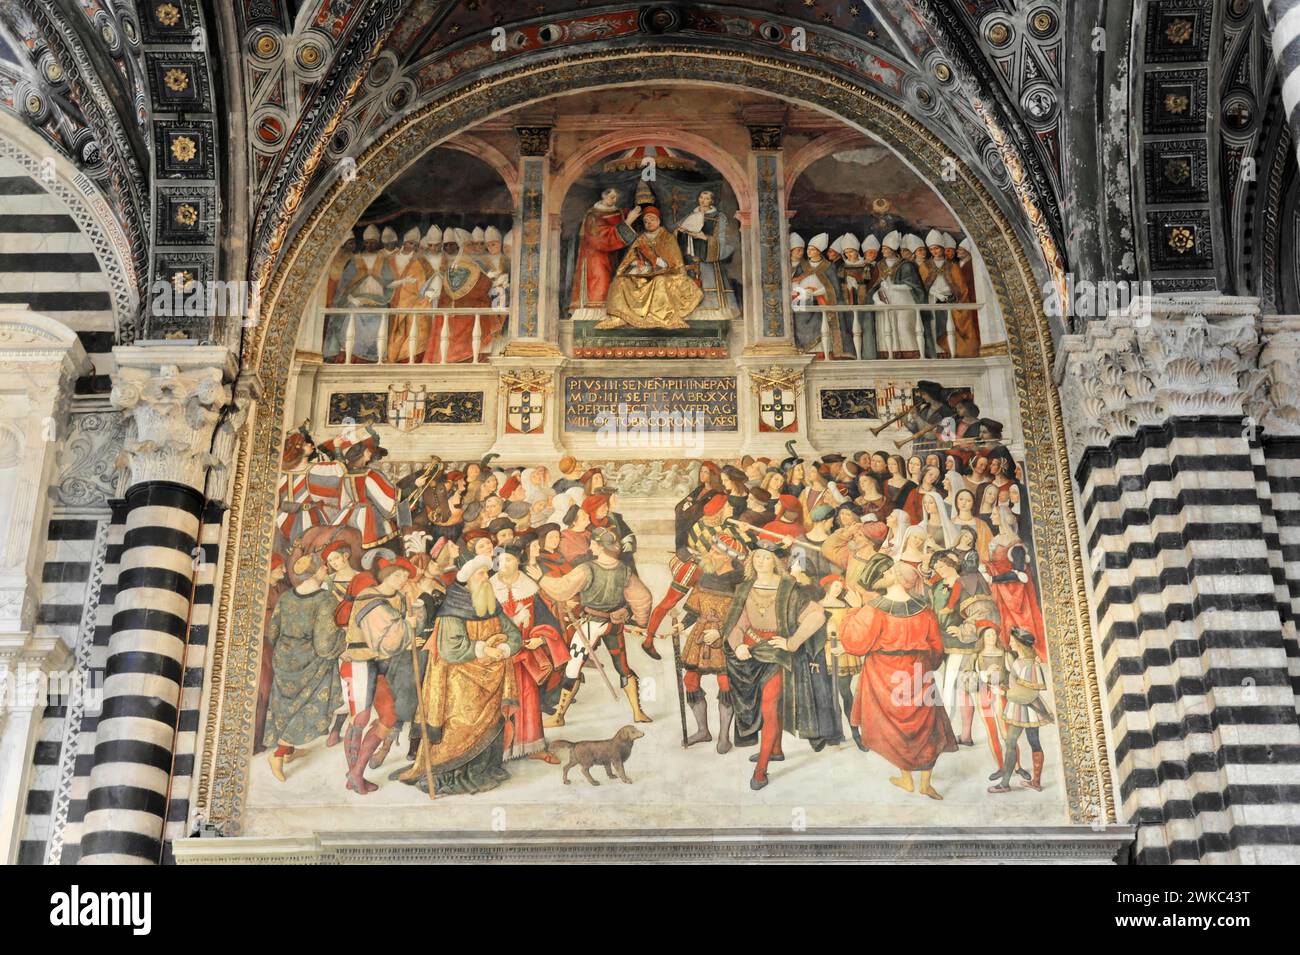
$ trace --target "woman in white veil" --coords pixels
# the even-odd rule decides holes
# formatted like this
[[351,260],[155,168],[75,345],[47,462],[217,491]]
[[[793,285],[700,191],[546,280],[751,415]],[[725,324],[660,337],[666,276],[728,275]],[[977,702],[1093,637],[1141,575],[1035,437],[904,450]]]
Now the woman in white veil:
[[881,551],[888,551],[889,556],[896,560],[902,555],[906,537],[910,522],[908,514],[901,508],[897,508],[890,512],[885,523],[892,529]]
[[[957,534],[956,528],[949,515],[947,503],[941,491],[936,488],[925,492],[922,505],[924,525],[931,539],[942,548],[950,547],[955,543]],[[927,517],[931,512],[928,505],[932,505],[934,518]]]

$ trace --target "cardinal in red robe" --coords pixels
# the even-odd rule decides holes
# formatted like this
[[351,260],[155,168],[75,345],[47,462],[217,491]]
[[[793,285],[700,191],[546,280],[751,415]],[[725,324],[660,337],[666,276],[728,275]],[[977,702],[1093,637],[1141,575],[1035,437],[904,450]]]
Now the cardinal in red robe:
[[[865,658],[849,722],[859,728],[863,745],[884,757],[901,771],[889,781],[907,791],[918,791],[934,800],[943,798],[931,785],[931,773],[940,753],[957,751],[957,743],[934,680],[934,671],[943,660],[942,634],[935,613],[924,596],[924,584],[917,569],[900,562],[886,571],[876,586],[887,587],[884,595],[845,615],[839,634],[842,652]],[[913,784],[912,772],[920,772],[919,788]]]
[[610,187],[602,193],[601,199],[588,210],[581,226],[570,306],[575,313],[588,309],[594,310],[594,314],[584,317],[605,319],[605,304],[617,264],[614,254],[625,248],[638,238],[638,233],[631,227],[641,213],[638,206],[626,212],[618,206],[619,191]]

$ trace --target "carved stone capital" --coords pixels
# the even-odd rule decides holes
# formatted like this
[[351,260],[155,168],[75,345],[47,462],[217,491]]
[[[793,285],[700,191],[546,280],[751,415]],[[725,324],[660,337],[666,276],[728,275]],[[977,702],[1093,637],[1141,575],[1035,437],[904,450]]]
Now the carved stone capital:
[[1091,323],[1083,333],[1062,338],[1057,357],[1056,376],[1072,455],[1078,456],[1086,447],[1106,447],[1113,438],[1132,435],[1142,426],[1162,424],[1173,416],[1245,415],[1251,388],[1251,377],[1260,350],[1258,300],[1227,296],[1177,295],[1135,299],[1128,308]]
[[782,149],[783,143],[783,127],[779,125],[759,124],[748,125],[751,144],[751,149],[755,151],[776,151]]
[[1248,377],[1248,397],[1246,411],[1256,424],[1269,434],[1283,436],[1300,436],[1300,316],[1272,316],[1263,316],[1261,323],[1262,346],[1257,367]]
[[262,380],[255,374],[241,374],[234,385],[231,404],[227,406],[216,429],[212,445],[213,464],[208,476],[206,496],[209,500],[228,503],[235,453],[240,434],[244,431],[252,405],[262,397]]
[[528,126],[515,126],[519,144],[520,156],[525,157],[544,157],[549,152],[552,127],[544,125],[532,125]]
[[212,451],[213,433],[220,415],[230,401],[230,356],[224,348],[187,346],[147,348],[134,345],[113,350],[118,367],[113,377],[112,405],[126,413],[134,425],[134,434],[126,439],[121,463],[130,467],[129,486],[148,481],[171,481],[203,490],[208,468],[216,461]]

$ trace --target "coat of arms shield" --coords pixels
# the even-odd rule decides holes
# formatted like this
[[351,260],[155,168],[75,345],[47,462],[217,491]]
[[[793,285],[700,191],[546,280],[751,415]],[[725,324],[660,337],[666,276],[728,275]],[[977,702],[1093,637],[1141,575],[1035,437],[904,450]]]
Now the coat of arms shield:
[[427,405],[427,389],[423,385],[418,389],[413,388],[411,383],[400,386],[389,386],[388,423],[395,428],[404,432],[412,431],[425,422]]

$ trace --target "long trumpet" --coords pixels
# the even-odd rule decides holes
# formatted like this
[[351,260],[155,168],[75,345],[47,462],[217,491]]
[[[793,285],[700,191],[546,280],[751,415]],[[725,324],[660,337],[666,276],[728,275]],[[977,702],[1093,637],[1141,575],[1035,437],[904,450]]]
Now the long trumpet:
[[914,406],[909,406],[899,414],[878,426],[870,429],[874,436],[879,436],[884,430],[908,415],[914,410]]
[[943,422],[933,425],[922,431],[911,434],[908,438],[894,441],[896,448],[901,448],[909,444],[914,441],[940,430],[943,426]]

